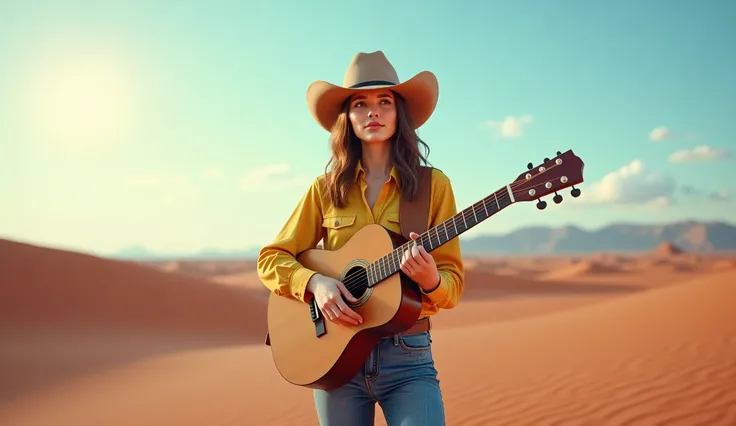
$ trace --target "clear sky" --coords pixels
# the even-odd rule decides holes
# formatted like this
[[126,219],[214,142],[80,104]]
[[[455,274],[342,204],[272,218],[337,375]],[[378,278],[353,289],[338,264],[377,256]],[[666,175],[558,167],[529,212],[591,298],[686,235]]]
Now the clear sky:
[[511,0],[478,2],[378,1],[254,2],[186,2],[38,1],[0,2],[0,237],[105,254],[138,244],[159,252],[183,253],[206,249],[236,249],[263,245],[274,236],[312,180],[323,171],[328,158],[327,133],[317,126],[306,109],[305,88],[319,78],[339,84],[354,53],[383,50],[404,80],[425,69],[435,72],[440,82],[439,106],[419,134],[431,147],[430,161],[452,179],[459,208],[463,208],[516,178],[531,163],[571,148],[586,162],[582,198],[572,201],[566,189],[564,203],[539,212],[531,202],[512,206],[468,233],[503,233],[529,225],[598,227],[613,222],[667,222],[677,220],[733,220],[735,183],[733,176],[736,124],[736,4],[732,1],[533,1]]

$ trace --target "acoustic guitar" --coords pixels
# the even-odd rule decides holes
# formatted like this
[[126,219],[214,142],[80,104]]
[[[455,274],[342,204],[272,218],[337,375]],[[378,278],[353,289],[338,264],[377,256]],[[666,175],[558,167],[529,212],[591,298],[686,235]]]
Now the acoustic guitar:
[[363,323],[353,326],[335,324],[324,317],[310,294],[304,303],[290,296],[270,295],[267,314],[268,334],[273,360],[281,376],[290,383],[310,388],[331,389],[345,384],[359,371],[373,347],[380,339],[407,329],[418,320],[422,304],[422,298],[418,285],[408,278],[400,269],[401,254],[413,244],[420,244],[430,252],[497,213],[515,203],[537,201],[537,208],[543,210],[547,204],[541,197],[554,193],[553,201],[558,205],[563,197],[556,192],[572,186],[571,196],[578,197],[581,190],[573,186],[583,182],[583,161],[569,150],[551,159],[545,158],[543,163],[535,167],[529,162],[527,171],[519,175],[515,180],[422,234],[414,242],[377,224],[369,224],[360,229],[344,246],[337,250],[309,249],[297,255],[298,262],[310,269],[343,282],[349,291],[358,299],[357,303],[347,302],[363,319]]

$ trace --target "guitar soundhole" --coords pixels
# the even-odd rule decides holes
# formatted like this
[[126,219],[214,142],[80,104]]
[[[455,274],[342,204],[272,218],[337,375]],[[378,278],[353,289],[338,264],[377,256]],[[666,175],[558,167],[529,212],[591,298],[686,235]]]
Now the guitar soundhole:
[[358,266],[356,266],[348,270],[343,281],[346,287],[355,298],[360,299],[365,294],[368,289],[368,276],[365,268]]

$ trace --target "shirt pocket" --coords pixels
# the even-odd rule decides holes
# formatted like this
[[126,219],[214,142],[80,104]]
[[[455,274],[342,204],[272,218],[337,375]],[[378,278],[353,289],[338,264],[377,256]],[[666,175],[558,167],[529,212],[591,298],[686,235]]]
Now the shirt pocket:
[[337,215],[330,215],[324,216],[322,225],[326,232],[326,240],[325,249],[332,250],[338,249],[348,241],[357,230],[357,226],[355,225],[357,214],[341,214]]
[[389,230],[396,233],[401,234],[400,223],[400,217],[399,212],[387,212],[386,215],[386,222],[385,227]]

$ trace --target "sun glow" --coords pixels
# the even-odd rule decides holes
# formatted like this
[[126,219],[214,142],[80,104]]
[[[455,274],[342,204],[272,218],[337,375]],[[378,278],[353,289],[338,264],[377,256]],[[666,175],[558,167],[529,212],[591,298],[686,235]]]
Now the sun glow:
[[36,85],[36,101],[33,109],[38,118],[34,121],[44,133],[44,137],[69,145],[105,145],[119,138],[129,125],[132,103],[130,75],[122,65],[102,55],[89,55],[85,57],[66,57],[43,70]]

